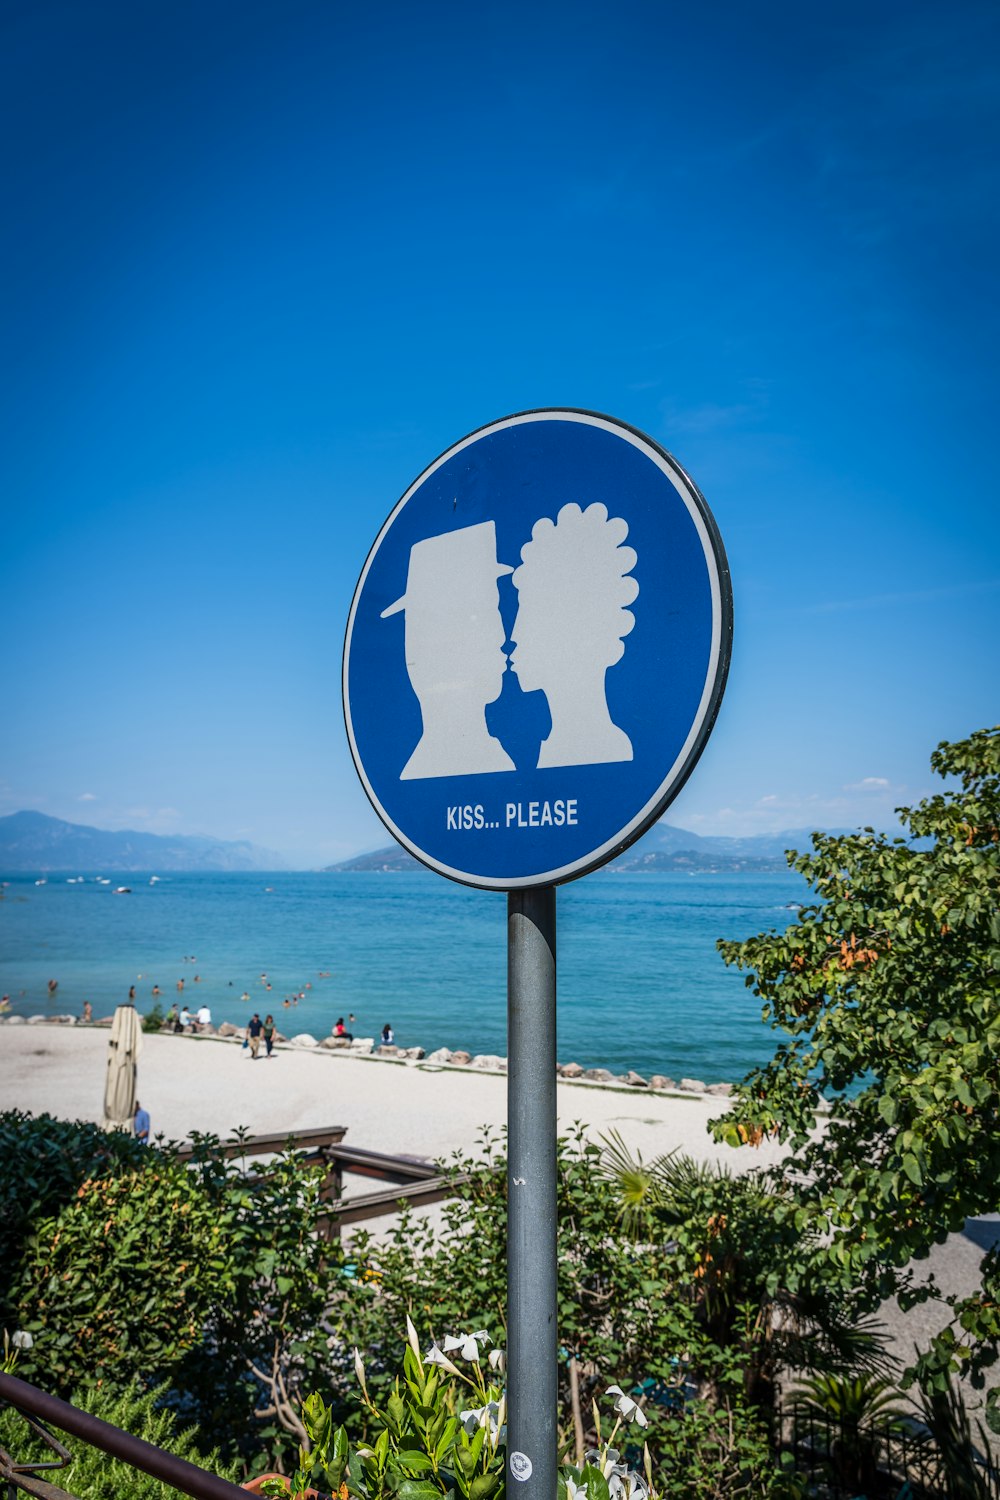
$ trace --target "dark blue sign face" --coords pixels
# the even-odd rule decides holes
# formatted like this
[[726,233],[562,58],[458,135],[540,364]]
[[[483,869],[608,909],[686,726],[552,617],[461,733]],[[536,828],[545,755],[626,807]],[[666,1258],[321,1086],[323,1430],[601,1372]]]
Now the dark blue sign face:
[[595,868],[622,850],[658,817],[685,781],[703,748],[721,700],[730,654],[732,612],[728,570],[718,531],[702,497],[677,463],[649,439],[610,418],[572,410],[545,410],[508,417],[468,436],[436,460],[403,496],[380,531],[357,585],[347,626],[343,670],[345,720],[355,764],[373,806],[396,839],[427,865],[458,881],[485,888],[512,889],[562,882]]

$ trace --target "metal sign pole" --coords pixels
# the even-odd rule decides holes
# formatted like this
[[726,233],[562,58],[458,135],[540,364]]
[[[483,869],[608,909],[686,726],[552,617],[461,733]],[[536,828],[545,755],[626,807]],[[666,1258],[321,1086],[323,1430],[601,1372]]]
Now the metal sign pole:
[[553,1500],[557,1492],[557,1318],[556,1087],[556,894],[554,886],[508,892],[508,1474],[519,1500]]

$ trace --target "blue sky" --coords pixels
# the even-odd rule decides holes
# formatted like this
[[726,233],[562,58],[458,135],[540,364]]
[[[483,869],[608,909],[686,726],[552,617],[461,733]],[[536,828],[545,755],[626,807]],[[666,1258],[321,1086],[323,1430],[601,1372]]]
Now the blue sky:
[[663,6],[272,3],[30,4],[8,3],[0,20],[5,197],[0,577],[5,625],[0,813],[27,807],[97,826],[250,838],[297,864],[322,864],[387,841],[357,782],[343,735],[338,668],[347,608],[369,545],[396,499],[430,460],[469,430],[518,409],[567,404],[607,412],[644,430],[678,457],[700,485],[720,525],[733,572],[737,629],[730,683],[714,737],[668,819],[707,834],[892,822],[892,809],[929,789],[932,746],[997,720],[1000,522],[996,475],[998,9],[989,3]]

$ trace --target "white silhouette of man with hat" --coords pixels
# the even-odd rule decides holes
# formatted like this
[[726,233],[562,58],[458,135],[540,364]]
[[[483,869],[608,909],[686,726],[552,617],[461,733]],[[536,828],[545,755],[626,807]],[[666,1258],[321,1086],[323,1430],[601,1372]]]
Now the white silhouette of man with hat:
[[420,705],[424,732],[401,773],[400,780],[514,771],[514,763],[486,726],[485,707],[500,697],[507,660],[503,649],[505,633],[499,610],[498,577],[513,573],[513,568],[497,562],[495,523],[490,521],[420,540],[411,547],[405,593],[380,614],[383,619],[405,610],[405,661],[411,683]]

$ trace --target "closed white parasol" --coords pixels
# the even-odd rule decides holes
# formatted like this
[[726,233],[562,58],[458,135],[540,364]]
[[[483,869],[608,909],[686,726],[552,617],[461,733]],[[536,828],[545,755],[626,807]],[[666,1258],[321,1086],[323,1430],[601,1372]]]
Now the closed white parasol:
[[142,1034],[140,1018],[132,1005],[126,1004],[116,1008],[113,1020],[108,1052],[104,1105],[104,1127],[109,1130],[132,1130],[135,1110],[137,1061],[142,1047]]

